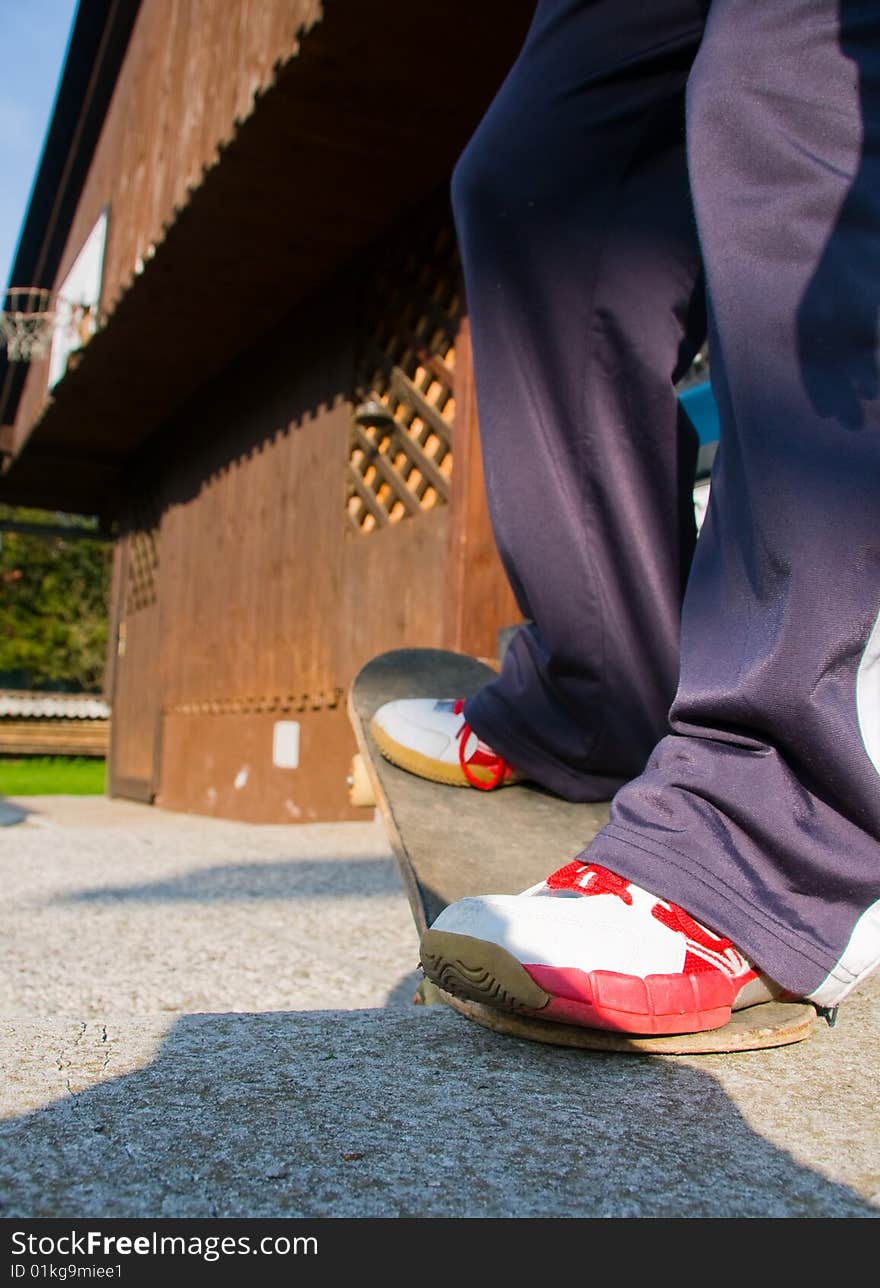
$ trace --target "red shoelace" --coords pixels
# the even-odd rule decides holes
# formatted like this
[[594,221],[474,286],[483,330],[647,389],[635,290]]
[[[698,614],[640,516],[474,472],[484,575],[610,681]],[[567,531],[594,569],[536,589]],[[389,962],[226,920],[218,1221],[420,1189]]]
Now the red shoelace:
[[633,899],[628,887],[629,883],[618,875],[596,864],[586,865],[574,860],[546,878],[546,884],[550,889],[563,890],[571,890],[581,895],[615,894],[628,905],[632,905]]
[[[478,790],[489,791],[499,786],[510,771],[510,766],[503,758],[493,753],[482,750],[479,746],[468,759],[465,754],[467,741],[473,731],[464,719],[456,735],[459,742],[459,761],[463,774],[470,785]],[[486,781],[474,774],[471,765],[477,765],[490,771],[490,776]],[[458,699],[453,705],[453,714],[462,715],[465,699]]]

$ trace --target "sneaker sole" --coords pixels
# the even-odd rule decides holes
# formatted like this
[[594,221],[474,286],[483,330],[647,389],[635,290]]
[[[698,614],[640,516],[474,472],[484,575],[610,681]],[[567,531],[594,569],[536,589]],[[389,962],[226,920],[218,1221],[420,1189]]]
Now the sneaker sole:
[[520,962],[500,946],[465,935],[429,929],[423,933],[420,944],[421,965],[429,979],[452,995],[505,1010],[532,1014],[542,1011],[552,1000],[551,996],[534,982]]
[[[384,757],[392,763],[405,770],[427,780],[450,786],[473,788],[458,765],[446,764],[417,752],[398,743],[380,726],[373,720],[370,725],[370,732],[376,744]],[[475,777],[488,784],[492,776],[489,770],[471,767]],[[513,780],[508,780],[498,786],[506,785]]]
[[[420,947],[421,963],[427,977],[450,995],[502,1010],[529,1015],[551,1022],[636,1035],[681,1035],[714,1030],[726,1026],[732,1017],[730,1004],[700,1006],[697,992],[690,997],[691,1008],[664,1012],[653,1009],[655,1002],[663,996],[664,983],[677,977],[656,976],[643,980],[610,972],[593,972],[583,975],[584,994],[579,998],[555,995],[543,988],[516,957],[496,944],[459,933],[429,930],[423,934]],[[549,968],[537,966],[533,969],[547,978]]]

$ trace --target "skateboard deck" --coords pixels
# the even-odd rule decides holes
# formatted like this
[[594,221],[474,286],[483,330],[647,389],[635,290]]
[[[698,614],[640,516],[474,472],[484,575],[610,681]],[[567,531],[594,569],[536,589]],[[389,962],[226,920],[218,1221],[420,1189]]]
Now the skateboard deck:
[[[360,670],[349,692],[348,709],[360,756],[352,770],[361,803],[374,799],[391,844],[420,936],[430,926],[446,905],[468,895],[519,893],[573,859],[608,820],[608,803],[582,804],[565,801],[528,782],[488,792],[439,784],[415,776],[386,760],[370,735],[370,718],[386,701],[415,697],[454,698],[470,696],[497,674],[490,664],[465,655],[434,649],[400,649],[377,656]],[[544,1021],[533,1016],[500,1010],[432,986],[425,991],[486,1028],[535,1041],[594,1050],[664,1054],[736,1051],[783,1045],[807,1038],[816,1017],[816,1009],[805,1003],[769,1003],[737,1012],[723,1029],[688,1035],[641,1037]]]

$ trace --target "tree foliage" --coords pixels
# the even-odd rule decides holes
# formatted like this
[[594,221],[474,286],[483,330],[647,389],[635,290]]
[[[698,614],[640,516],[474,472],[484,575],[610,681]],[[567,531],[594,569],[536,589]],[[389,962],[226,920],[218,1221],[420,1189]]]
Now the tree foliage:
[[[101,691],[106,660],[112,548],[108,542],[0,531],[0,672],[17,673],[23,687],[38,689],[73,688],[88,691]],[[88,521],[76,516],[51,514],[38,510],[0,505],[0,519],[79,527],[88,526]]]

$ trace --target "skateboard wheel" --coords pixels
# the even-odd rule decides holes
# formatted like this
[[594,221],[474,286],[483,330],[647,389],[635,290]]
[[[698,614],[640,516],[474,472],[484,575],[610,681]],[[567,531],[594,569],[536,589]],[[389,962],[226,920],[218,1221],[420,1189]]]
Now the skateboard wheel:
[[444,993],[434,982],[426,978],[420,981],[413,998],[413,1003],[417,1005],[433,1005],[443,1003],[445,999]]
[[347,781],[350,802],[353,806],[362,807],[374,807],[377,803],[374,790],[367,771],[363,756],[359,753],[354,755]]

